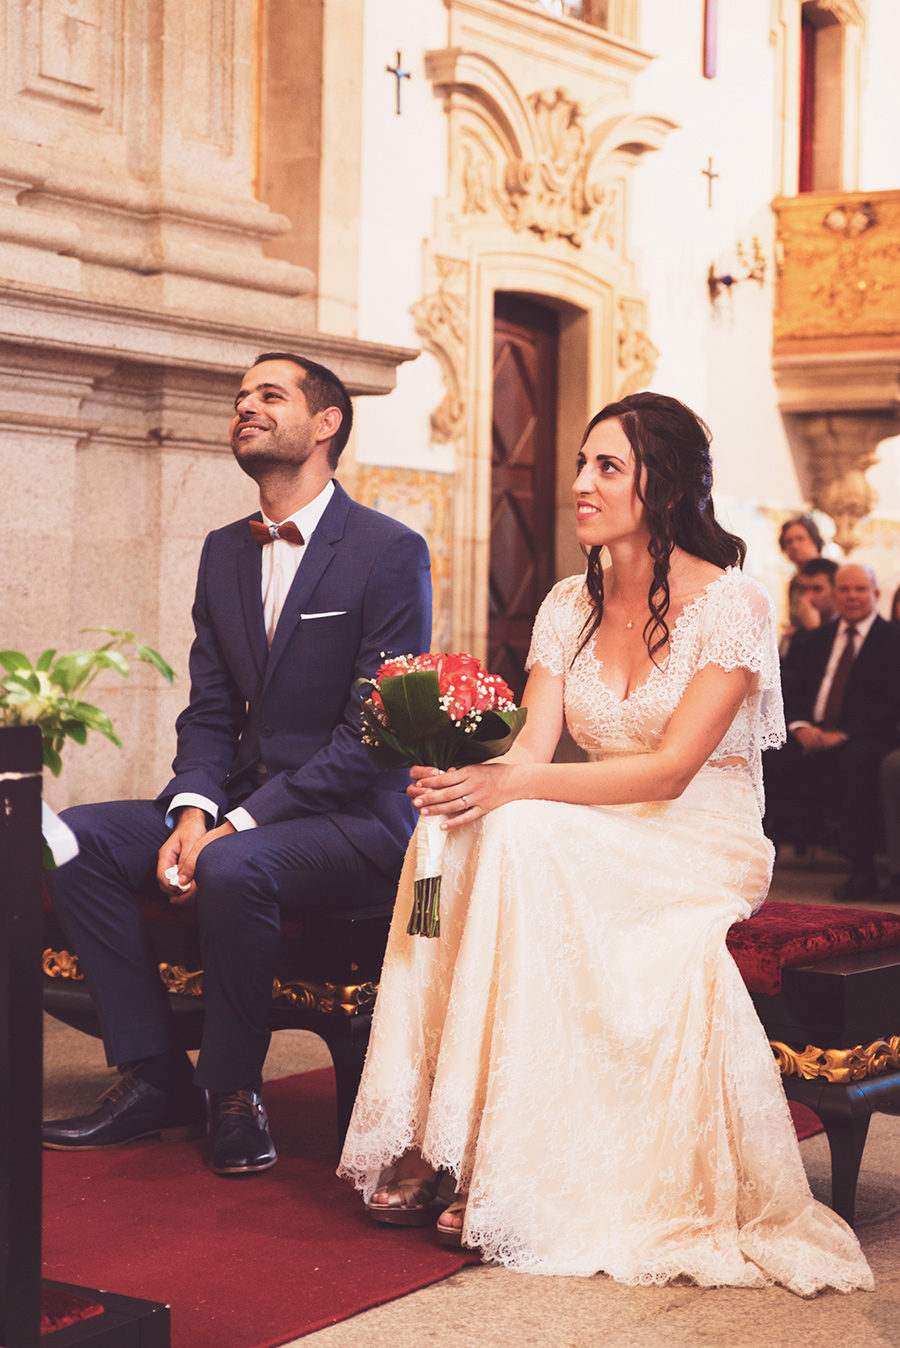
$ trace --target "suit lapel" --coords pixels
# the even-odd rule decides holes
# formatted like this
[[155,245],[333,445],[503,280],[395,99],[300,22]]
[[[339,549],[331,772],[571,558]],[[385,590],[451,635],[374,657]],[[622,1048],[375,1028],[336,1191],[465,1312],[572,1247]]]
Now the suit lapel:
[[[258,674],[262,674],[266,663],[267,643],[261,589],[261,550],[247,529],[245,538],[238,545],[236,558],[238,590],[250,649]],[[258,513],[254,518],[262,519]]]
[[284,603],[269,652],[265,678],[267,683],[301,619],[301,614],[308,609],[316,587],[333,560],[337,546],[343,535],[351,501],[336,481],[334,493],[307,546],[293,582]]

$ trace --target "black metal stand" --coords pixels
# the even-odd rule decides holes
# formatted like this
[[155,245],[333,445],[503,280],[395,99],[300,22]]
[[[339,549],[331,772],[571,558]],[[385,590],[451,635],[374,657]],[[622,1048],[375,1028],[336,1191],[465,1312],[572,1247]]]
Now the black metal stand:
[[47,1283],[47,1288],[74,1293],[103,1306],[102,1313],[41,1336],[42,1028],[41,994],[42,878],[41,805],[42,762],[41,733],[37,726],[0,727],[0,882],[3,886],[0,913],[0,1343],[7,1348],[35,1348],[42,1343],[58,1348],[77,1343],[106,1348],[170,1348],[169,1309],[163,1305],[57,1283]]

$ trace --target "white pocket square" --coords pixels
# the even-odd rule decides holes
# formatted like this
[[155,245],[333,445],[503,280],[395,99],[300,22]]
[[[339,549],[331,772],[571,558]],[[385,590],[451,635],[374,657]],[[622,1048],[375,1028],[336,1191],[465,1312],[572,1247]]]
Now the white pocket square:
[[346,610],[331,611],[312,613],[301,613],[300,620],[308,620],[322,618],[326,618],[334,616],[345,616]]

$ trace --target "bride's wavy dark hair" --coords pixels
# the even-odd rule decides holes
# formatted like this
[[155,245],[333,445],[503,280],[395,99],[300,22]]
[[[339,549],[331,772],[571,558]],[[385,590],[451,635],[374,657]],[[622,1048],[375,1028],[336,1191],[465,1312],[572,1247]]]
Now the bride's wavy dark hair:
[[[670,605],[669,570],[671,553],[676,546],[719,567],[743,566],[747,546],[742,539],[726,531],[717,521],[711,495],[712,484],[711,433],[703,420],[677,398],[643,391],[606,405],[590,422],[583,436],[582,448],[594,427],[606,420],[617,418],[631,445],[635,461],[634,479],[637,495],[643,505],[650,534],[648,549],[654,565],[648,596],[650,615],[643,632],[651,659],[670,640],[666,616]],[[602,619],[604,594],[601,545],[585,549],[588,561],[586,581],[593,609],[585,624],[577,656],[597,630]]]

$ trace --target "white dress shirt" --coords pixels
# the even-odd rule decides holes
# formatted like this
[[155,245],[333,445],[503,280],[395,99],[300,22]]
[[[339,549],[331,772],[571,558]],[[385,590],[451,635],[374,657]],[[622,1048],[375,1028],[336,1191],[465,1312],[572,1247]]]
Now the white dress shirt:
[[[812,722],[800,720],[791,722],[789,728],[792,732],[796,727],[813,724],[819,724],[823,719],[828,697],[838,663],[844,650],[847,630],[851,624],[841,617],[814,705]],[[855,660],[877,616],[877,611],[873,610],[867,617],[852,624],[857,630],[853,640]]]

